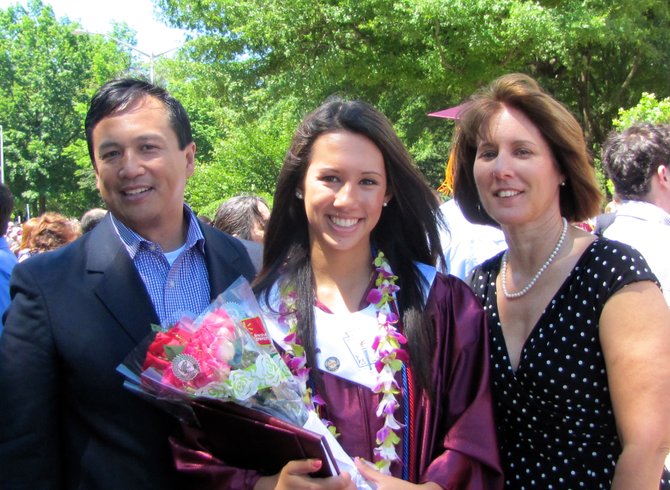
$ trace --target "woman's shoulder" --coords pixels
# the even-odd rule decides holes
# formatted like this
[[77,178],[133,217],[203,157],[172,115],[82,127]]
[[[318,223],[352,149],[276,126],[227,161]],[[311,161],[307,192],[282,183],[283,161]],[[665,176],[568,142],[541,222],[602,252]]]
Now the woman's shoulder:
[[424,281],[424,298],[428,298],[434,295],[435,290],[448,290],[454,292],[469,292],[470,289],[466,282],[455,276],[441,271],[435,267],[427,264],[416,262],[416,265],[421,274]]
[[504,251],[501,251],[473,268],[468,277],[465,281],[472,290],[474,291],[486,285],[496,278],[499,271],[502,257]]
[[455,291],[472,291],[466,281],[456,276],[451,274],[438,271],[433,285],[434,287],[438,283],[444,287],[448,288]]
[[597,237],[586,249],[577,265],[590,264],[598,264],[612,272],[616,272],[620,270],[637,270],[641,273],[650,272],[649,266],[641,253],[632,246],[625,243],[603,237]]
[[500,267],[501,260],[503,255],[507,249],[506,249],[499,252],[488,259],[479,264],[472,269],[470,276],[472,276],[477,273],[481,273],[483,272],[490,273],[494,273],[498,271]]
[[464,349],[478,346],[486,334],[485,314],[481,303],[467,283],[455,276],[438,272],[432,287],[426,310],[432,321],[436,333],[435,346],[437,352],[446,349],[451,353],[458,352],[462,353]]
[[634,282],[643,281],[652,281],[658,285],[658,281],[641,253],[629,245],[602,237],[597,237],[586,250],[574,268],[574,278],[584,286],[588,286],[591,290],[600,291],[608,297],[622,287]]
[[597,236],[595,240],[592,242],[591,247],[593,252],[597,252],[602,254],[611,255],[625,254],[632,255],[630,254],[640,255],[640,253],[632,246],[628,244],[612,239],[601,236]]

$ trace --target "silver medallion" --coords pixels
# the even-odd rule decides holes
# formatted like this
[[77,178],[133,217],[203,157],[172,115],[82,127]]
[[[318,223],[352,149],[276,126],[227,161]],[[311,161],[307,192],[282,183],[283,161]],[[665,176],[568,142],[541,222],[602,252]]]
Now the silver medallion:
[[340,362],[338,358],[333,356],[330,357],[329,357],[324,361],[324,365],[325,369],[331,372],[334,372],[338,370],[340,366]]
[[188,382],[195,378],[200,372],[199,362],[191,355],[187,354],[179,354],[172,360],[172,370],[175,377],[184,382]]

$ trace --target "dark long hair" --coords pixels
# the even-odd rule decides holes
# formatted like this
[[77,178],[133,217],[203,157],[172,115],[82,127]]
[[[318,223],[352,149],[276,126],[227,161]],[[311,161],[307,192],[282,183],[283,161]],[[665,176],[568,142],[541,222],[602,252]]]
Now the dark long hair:
[[305,348],[308,364],[315,366],[315,337],[313,311],[315,297],[313,276],[309,252],[308,224],[303,201],[295,196],[301,186],[309,163],[314,142],[323,134],[341,130],[352,132],[368,138],[382,152],[387,178],[387,191],[392,197],[371,234],[372,245],[383,251],[398,278],[398,303],[412,367],[419,385],[430,393],[430,362],[434,344],[434,330],[424,312],[423,279],[414,262],[433,264],[442,256],[438,229],[441,218],[437,200],[386,117],[366,102],[330,99],[306,117],[296,131],[279,176],[271,216],[266,230],[263,267],[254,284],[256,292],[269,299],[270,288],[281,276],[294,283],[297,294],[298,334]]

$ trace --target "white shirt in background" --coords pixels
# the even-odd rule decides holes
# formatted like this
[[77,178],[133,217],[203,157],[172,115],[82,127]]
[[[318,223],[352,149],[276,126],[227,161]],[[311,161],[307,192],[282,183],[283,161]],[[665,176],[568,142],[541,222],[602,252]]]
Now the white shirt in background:
[[462,213],[455,200],[451,199],[440,206],[440,207],[449,230],[441,230],[440,237],[446,264],[446,271],[450,274],[465,280],[474,267],[503,250],[507,248],[504,236],[501,230],[493,226],[474,224],[468,221]]
[[670,305],[670,257],[668,253],[670,246],[670,215],[661,208],[647,201],[622,201],[616,208],[616,215],[613,222],[603,232],[604,237],[625,243],[635,248],[643,255],[651,269],[660,282],[666,302]]

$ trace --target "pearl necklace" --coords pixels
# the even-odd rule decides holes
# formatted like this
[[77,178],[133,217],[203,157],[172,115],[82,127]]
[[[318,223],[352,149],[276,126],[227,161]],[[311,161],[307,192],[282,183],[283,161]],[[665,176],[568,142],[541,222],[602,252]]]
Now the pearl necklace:
[[553,261],[558,253],[563,243],[567,233],[568,225],[566,218],[562,218],[563,226],[559,240],[547,259],[530,281],[524,288],[517,292],[513,293],[508,292],[506,283],[507,267],[508,250],[503,253],[501,270],[502,278],[501,280],[503,292],[507,299],[516,299],[528,293],[543,273]]

